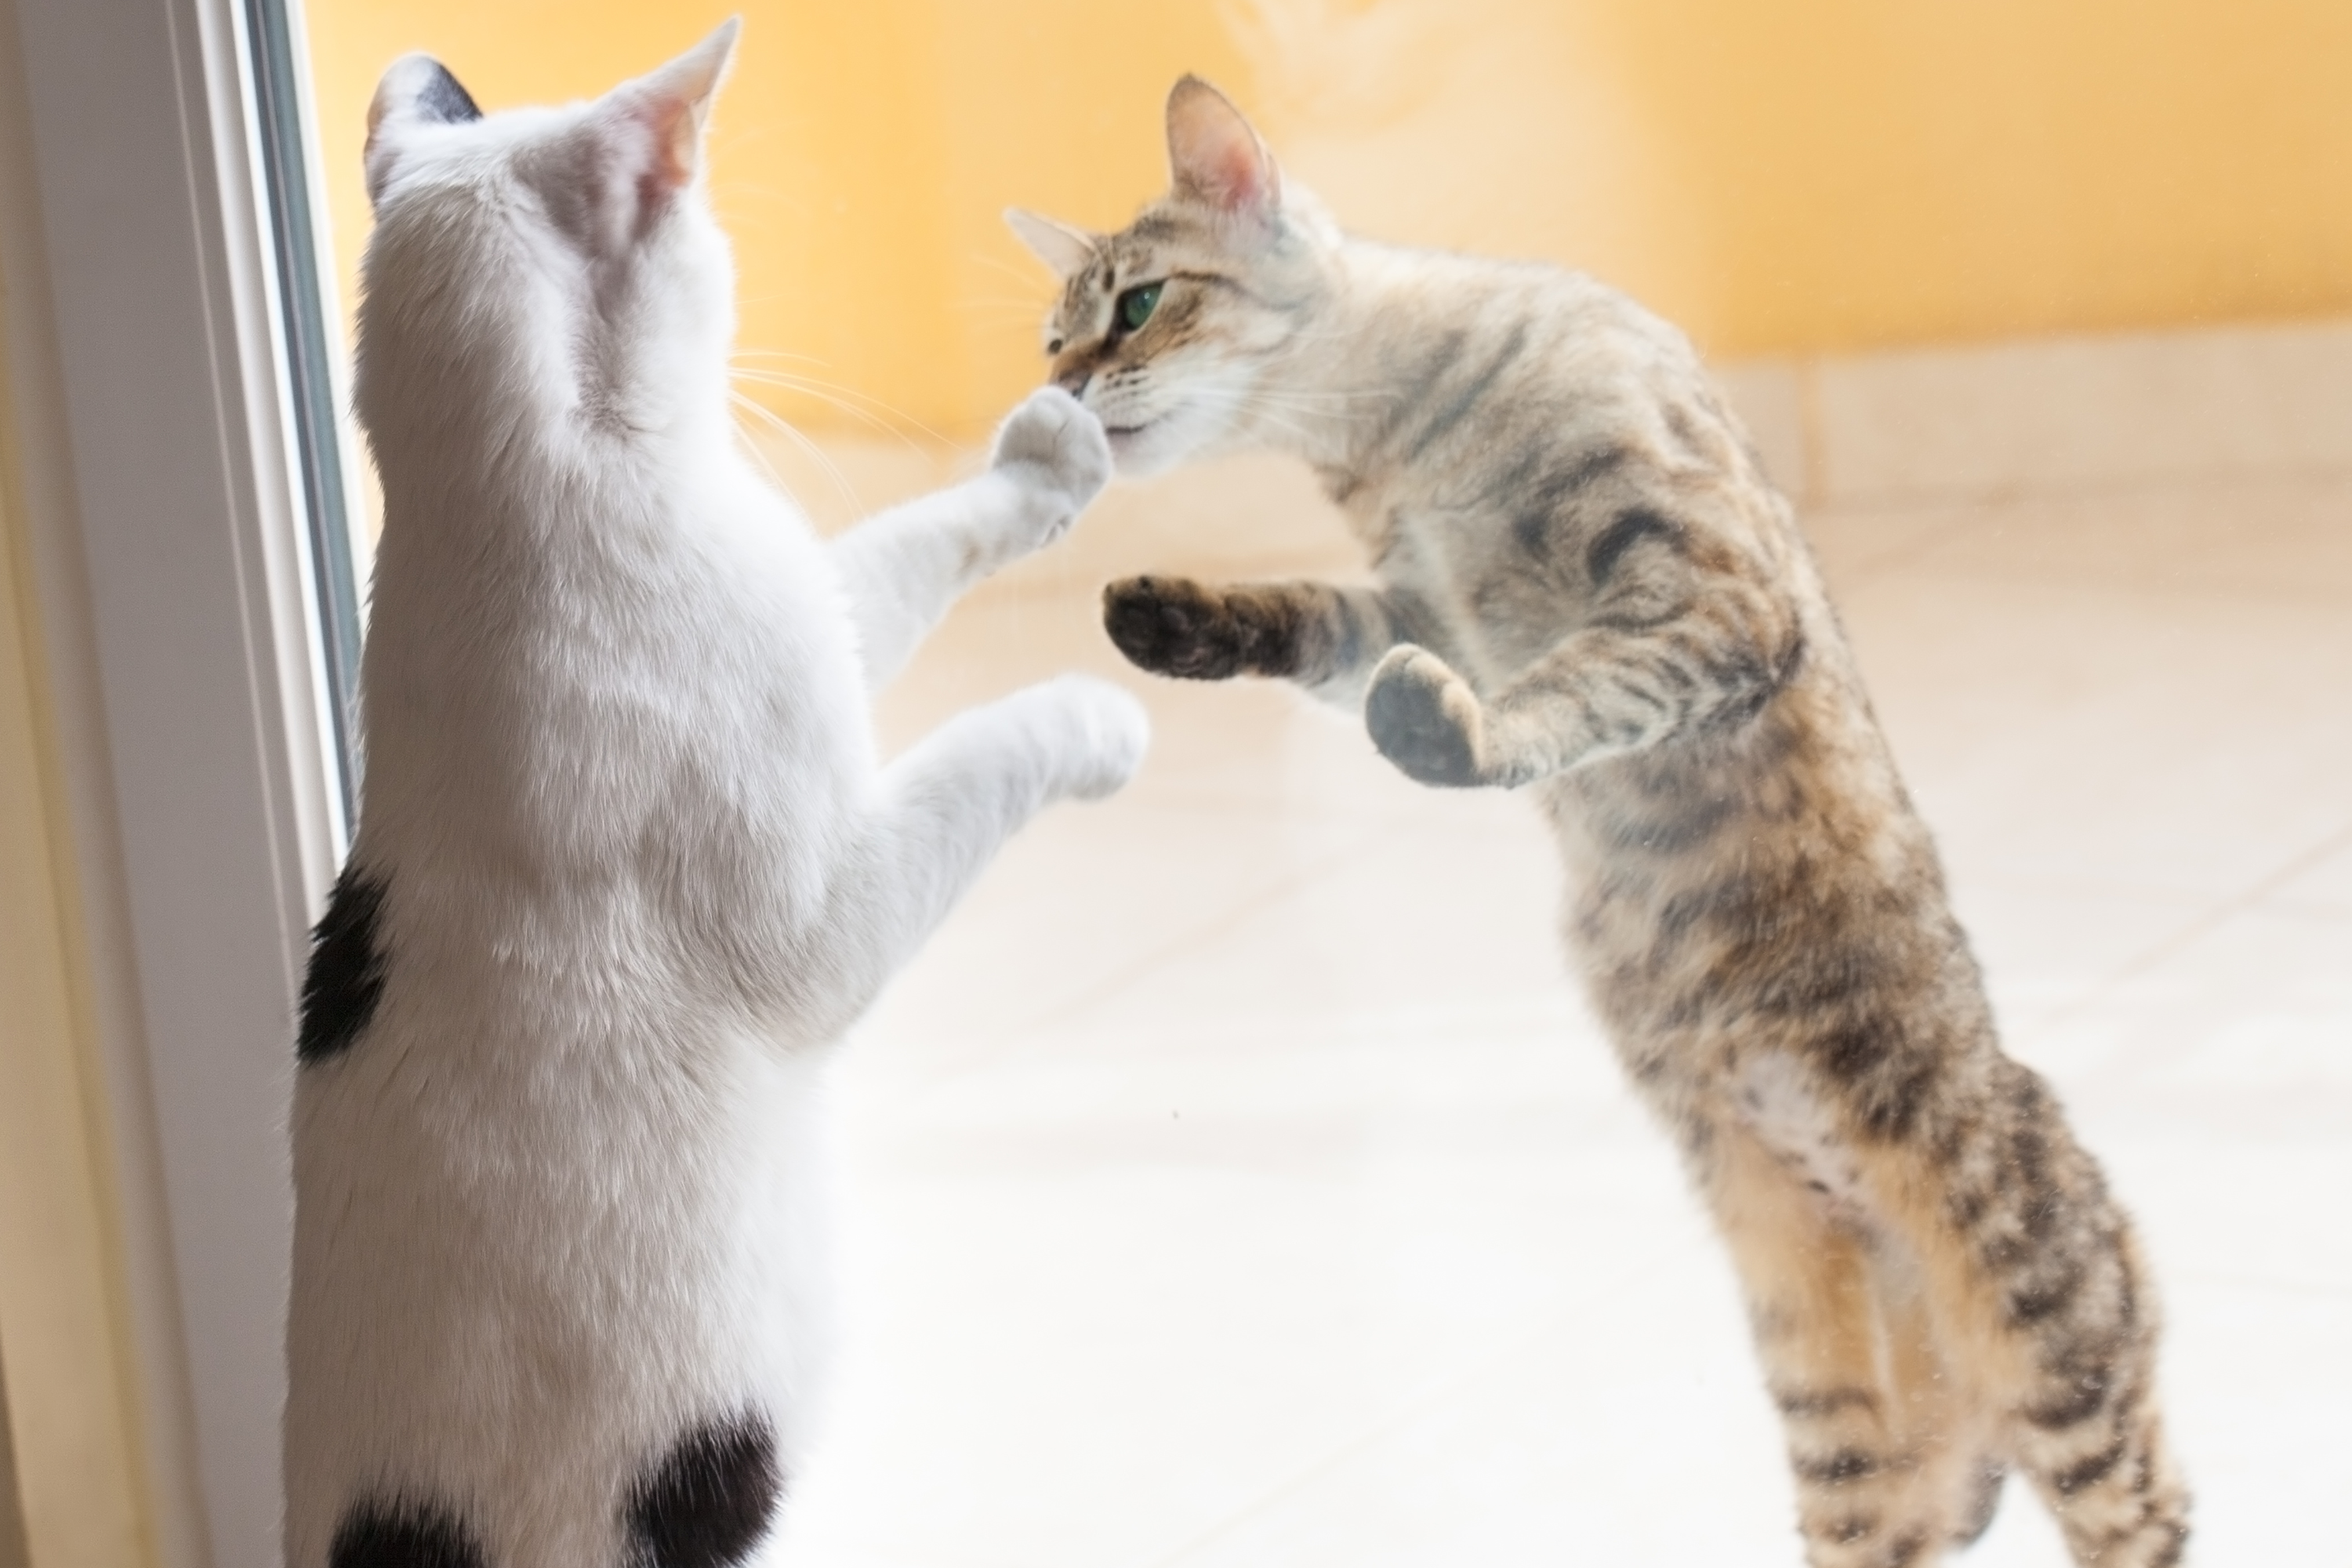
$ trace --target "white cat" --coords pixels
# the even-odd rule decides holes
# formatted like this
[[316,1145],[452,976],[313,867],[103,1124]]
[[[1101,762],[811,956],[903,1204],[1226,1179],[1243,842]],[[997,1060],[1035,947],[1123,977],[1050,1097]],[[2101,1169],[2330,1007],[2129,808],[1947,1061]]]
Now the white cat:
[[702,121],[736,37],[732,22],[682,58],[590,104],[483,116],[448,72],[423,57],[394,64],[372,106],[366,170],[378,222],[366,257],[356,400],[383,478],[386,512],[363,674],[366,794],[355,846],[319,931],[303,998],[293,1131],[297,1198],[286,1431],[286,1560],[294,1568],[709,1568],[770,1560],[782,1493],[806,1439],[827,1345],[820,1089],[824,1055],[1010,835],[1047,802],[1114,792],[1138,767],[1149,735],[1139,704],[1108,684],[1070,676],[958,716],[887,766],[875,756],[867,700],[961,589],[1064,531],[1109,473],[1100,426],[1060,392],[1035,395],[1003,426],[987,474],[823,542],[739,453],[728,407],[732,267],[700,185]]

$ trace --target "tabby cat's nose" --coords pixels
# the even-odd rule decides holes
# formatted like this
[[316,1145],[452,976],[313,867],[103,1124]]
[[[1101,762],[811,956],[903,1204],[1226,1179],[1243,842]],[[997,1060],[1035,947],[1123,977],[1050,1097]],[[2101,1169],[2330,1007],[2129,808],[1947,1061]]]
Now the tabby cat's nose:
[[1055,383],[1075,398],[1083,401],[1085,391],[1091,383],[1093,373],[1090,369],[1080,368],[1066,372],[1055,378]]

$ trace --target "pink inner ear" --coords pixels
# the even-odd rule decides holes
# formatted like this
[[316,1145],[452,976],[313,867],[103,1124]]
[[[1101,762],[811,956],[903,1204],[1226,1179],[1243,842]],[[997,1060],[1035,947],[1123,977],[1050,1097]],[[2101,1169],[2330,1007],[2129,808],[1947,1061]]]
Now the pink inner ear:
[[647,142],[648,163],[640,178],[641,195],[648,197],[677,190],[691,181],[698,163],[699,129],[692,103],[680,97],[662,96],[649,99],[632,107],[629,117],[643,128]]
[[1171,159],[1180,184],[1229,213],[1270,209],[1277,198],[1277,177],[1270,159],[1244,121],[1223,100],[1203,87],[1186,103],[1171,106]]
[[1229,209],[1263,206],[1270,195],[1268,173],[1253,139],[1236,127],[1237,133],[1225,136],[1213,152],[1211,183],[1221,205]]

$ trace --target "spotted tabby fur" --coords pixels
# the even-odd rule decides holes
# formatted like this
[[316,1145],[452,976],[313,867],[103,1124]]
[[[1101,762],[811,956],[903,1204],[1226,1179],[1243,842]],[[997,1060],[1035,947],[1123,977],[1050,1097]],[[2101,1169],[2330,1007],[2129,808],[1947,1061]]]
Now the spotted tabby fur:
[[1274,447],[1312,464],[1371,557],[1373,586],[1286,582],[1226,586],[1142,576],[1106,591],[1108,633],[1138,666],[1178,678],[1283,677],[1364,712],[1377,747],[1409,776],[1436,786],[1527,786],[1554,826],[1574,890],[1565,921],[1570,948],[1633,1081],[1675,1135],[1734,1256],[1770,1392],[1783,1415],[1809,1560],[1819,1568],[1916,1568],[1986,1527],[2007,1468],[2022,1470],[2057,1516],[2078,1564],[2155,1568],[2181,1558],[2188,1500],[2158,1435],[2155,1304],[2134,1232],[2040,1076],[2004,1055],[1928,834],[1905,792],[1817,571],[1791,516],[1681,334],[1593,279],[1552,268],[1397,249],[1344,237],[1279,172],[1243,118],[1207,85],[1187,78],[1168,105],[1173,190],[1119,234],[1100,237],[1020,213],[1013,225],[1066,280],[1047,329],[1054,379],[1102,417],[1122,470],[1147,473],[1204,452]]

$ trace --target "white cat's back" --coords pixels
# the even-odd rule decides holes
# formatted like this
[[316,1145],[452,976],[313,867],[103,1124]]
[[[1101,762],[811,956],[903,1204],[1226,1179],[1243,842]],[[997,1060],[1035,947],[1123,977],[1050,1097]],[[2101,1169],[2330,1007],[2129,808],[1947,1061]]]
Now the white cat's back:
[[[536,498],[530,473],[480,504],[511,512],[547,506],[529,551],[479,545],[480,570],[451,576],[446,535],[514,530],[437,518],[430,527],[387,526],[373,590],[375,625],[362,668],[369,746],[362,859],[379,843],[419,868],[446,856],[449,873],[470,877],[486,861],[528,863],[534,873],[597,877],[634,870],[656,845],[695,853],[721,809],[778,841],[789,879],[810,879],[825,847],[811,835],[870,789],[875,763],[854,630],[824,548],[797,510],[723,441],[700,442],[605,477],[593,491]],[[714,848],[725,870],[744,858]]]

